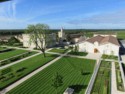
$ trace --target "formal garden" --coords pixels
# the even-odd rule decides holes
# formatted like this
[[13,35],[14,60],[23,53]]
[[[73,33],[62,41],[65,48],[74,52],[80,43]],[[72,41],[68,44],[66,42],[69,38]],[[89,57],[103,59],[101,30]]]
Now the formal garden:
[[44,65],[50,61],[56,58],[57,57],[59,56],[55,55],[46,54],[47,57],[45,59],[44,56],[40,54],[41,55],[38,55],[29,59],[23,61],[11,66],[4,69],[0,70],[0,90],[1,90],[11,84],[23,77],[32,72],[40,67]]
[[[40,72],[26,81],[21,84],[15,88],[8,92],[8,94],[27,94],[41,94],[39,93],[46,94],[57,94],[58,91],[58,94],[63,94],[63,93],[67,87],[73,88],[75,90],[74,93],[75,94],[84,94],[90,80],[93,72],[94,71],[95,61],[95,60],[84,59],[78,58],[64,57],[60,59],[53,64],[49,66],[45,69]],[[55,73],[57,73],[62,76],[61,77],[62,79],[61,84],[55,85],[60,87],[57,88],[56,86],[56,89],[54,84],[53,86],[53,80],[52,80]],[[29,65],[30,67],[29,63],[33,65],[32,63],[32,59],[35,63],[38,58],[38,57],[34,57],[37,58],[37,59],[34,60],[33,57],[28,64],[26,64],[26,60],[25,63],[20,65],[28,65],[26,66],[20,67],[16,65],[11,68],[16,70],[21,68],[25,68],[24,72],[25,71],[28,71]],[[39,59],[40,61],[34,64],[40,63],[41,59]],[[33,69],[31,68],[35,66],[31,66],[30,69]],[[6,83],[9,81],[5,82]]]
[[117,62],[115,62],[115,66],[116,74],[117,88],[119,91],[125,91],[122,78],[121,75],[120,66],[119,68],[119,63]]
[[102,61],[99,69],[98,72],[96,79],[94,83],[93,90],[92,88],[91,94],[111,94],[111,62],[106,61]]

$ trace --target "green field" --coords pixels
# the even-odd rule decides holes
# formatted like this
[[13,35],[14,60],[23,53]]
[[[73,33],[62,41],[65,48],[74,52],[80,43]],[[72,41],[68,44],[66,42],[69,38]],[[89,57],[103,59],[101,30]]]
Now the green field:
[[120,39],[125,39],[125,31],[119,31],[121,32],[117,32],[117,37]]
[[3,60],[17,55],[22,54],[29,51],[24,50],[11,50],[13,51],[3,52],[5,53],[0,53],[0,60]]
[[[58,88],[58,94],[63,94],[64,90],[68,87],[71,87],[75,89],[75,93],[73,94],[84,94],[85,91],[87,87],[89,82],[94,69],[95,63],[95,61],[93,60],[83,59],[67,57],[64,57],[57,61],[53,64],[48,67],[31,78],[18,86],[9,92],[7,93],[10,94],[56,94],[55,89],[51,86],[51,82],[53,75],[56,71],[57,72],[62,76],[63,76],[63,84],[62,86]],[[85,70],[84,71],[84,74],[81,74],[81,69]]]
[[112,94],[110,93],[111,91],[111,87],[110,89],[111,83],[111,63],[106,61],[102,61],[97,75],[93,88],[91,94]]
[[54,48],[48,52],[53,52],[62,54],[68,51],[68,49],[59,49]]
[[52,60],[57,57],[57,55],[53,55],[47,54],[45,55],[48,57],[44,58],[43,55],[39,55],[34,57],[21,62],[16,64],[12,66],[7,68],[0,71],[1,76],[0,79],[0,89],[1,89],[14,82],[24,76],[33,71],[41,66],[42,66]]

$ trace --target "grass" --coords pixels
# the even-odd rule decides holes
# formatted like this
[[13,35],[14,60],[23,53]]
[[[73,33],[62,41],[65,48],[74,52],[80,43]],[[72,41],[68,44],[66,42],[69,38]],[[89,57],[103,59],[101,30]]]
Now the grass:
[[4,47],[0,47],[0,51],[3,50],[7,49]]
[[0,62],[0,66],[3,66],[11,63],[17,61],[21,59],[23,59],[29,56],[36,54],[38,52],[32,52],[34,51],[30,52],[27,52],[23,54],[17,56],[11,57],[8,59],[4,60]]
[[118,60],[118,56],[108,55],[102,55],[102,58],[105,59],[109,59]]
[[59,48],[61,49],[54,48],[48,52],[53,52],[62,54],[68,51],[68,49],[63,49]]
[[119,31],[121,32],[117,32],[119,40],[120,39],[125,39],[125,31]]
[[24,50],[11,50],[13,51],[3,52],[5,53],[0,53],[0,60],[3,60],[17,55],[22,54],[28,51]]
[[124,88],[123,81],[121,75],[119,64],[118,62],[115,62],[116,75],[117,87],[118,90],[121,91],[125,91]]
[[[45,55],[48,57],[44,58],[43,55],[39,55],[34,57],[21,62],[16,64],[12,66],[7,68],[0,71],[1,76],[0,81],[0,89],[3,89],[4,88],[10,84],[14,82],[24,76],[31,72],[47,63],[57,57],[57,55],[53,55],[47,54]],[[9,70],[11,71],[6,71]]]
[[111,88],[110,89],[111,82],[110,84],[111,80],[111,63],[106,61],[102,61],[97,75],[93,88],[91,94],[110,94]]
[[89,53],[83,52],[76,52],[72,51],[67,54],[73,55],[84,56],[85,56]]
[[[63,77],[63,84],[62,86],[58,88],[58,94],[63,94],[63,93],[67,87],[70,87],[75,89],[75,93],[73,94],[84,94],[89,82],[94,69],[95,63],[95,61],[93,60],[83,59],[67,57],[64,57],[57,61],[53,64],[48,67],[34,76],[29,79],[18,86],[9,92],[7,93],[10,94],[42,94],[56,94],[56,92],[55,90],[51,85],[52,78],[54,73],[57,72]],[[84,70],[84,74],[82,76],[80,70],[82,69]]]

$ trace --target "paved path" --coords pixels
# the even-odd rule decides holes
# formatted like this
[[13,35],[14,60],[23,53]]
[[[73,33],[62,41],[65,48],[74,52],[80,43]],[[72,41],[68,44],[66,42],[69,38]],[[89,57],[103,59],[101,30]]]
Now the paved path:
[[112,67],[111,80],[111,94],[125,94],[125,92],[118,91],[117,88],[116,77],[115,64],[116,63],[112,62]]
[[9,91],[16,87],[17,86],[30,78],[41,71],[49,66],[54,63],[56,63],[54,62],[60,59],[68,53],[70,51],[67,52],[64,54],[49,62],[43,66],[31,73],[23,78],[12,84],[0,92],[0,94],[5,94]]
[[2,66],[1,65],[0,70],[8,67],[21,62],[22,61],[23,61],[36,56],[42,53],[38,53],[33,55],[32,55],[28,57],[22,59],[11,63],[4,66]]
[[96,59],[100,59],[102,55],[103,54],[97,53],[87,53],[89,54],[85,57],[87,58]]

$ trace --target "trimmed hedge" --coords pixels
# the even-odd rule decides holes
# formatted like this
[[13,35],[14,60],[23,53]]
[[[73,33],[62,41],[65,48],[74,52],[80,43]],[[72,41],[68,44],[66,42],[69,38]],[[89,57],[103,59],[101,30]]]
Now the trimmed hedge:
[[0,50],[0,53],[11,51],[14,49],[3,49],[5,50]]

